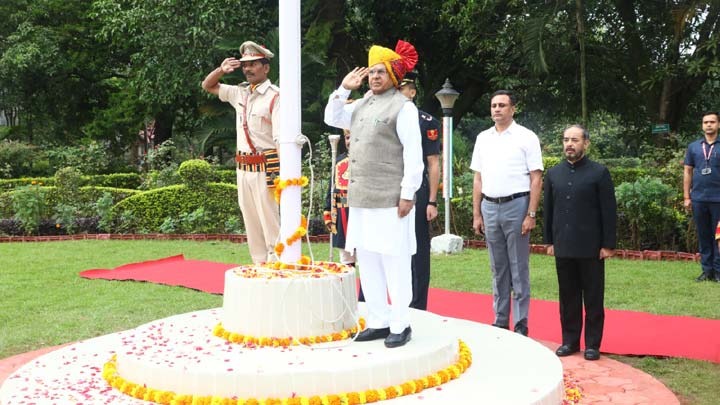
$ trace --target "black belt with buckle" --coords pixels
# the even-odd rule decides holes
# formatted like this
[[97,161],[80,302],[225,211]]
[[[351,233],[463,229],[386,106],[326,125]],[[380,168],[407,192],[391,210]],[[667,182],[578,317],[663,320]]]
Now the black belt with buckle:
[[495,198],[484,195],[483,196],[484,199],[493,203],[503,203],[508,202],[521,197],[527,196],[530,194],[528,190],[527,192],[522,192],[513,194],[513,195],[502,197]]

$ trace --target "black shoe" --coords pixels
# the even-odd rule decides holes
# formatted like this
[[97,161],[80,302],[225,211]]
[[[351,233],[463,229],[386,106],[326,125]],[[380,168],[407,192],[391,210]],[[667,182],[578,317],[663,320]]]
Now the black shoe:
[[694,280],[698,282],[709,281],[713,281],[714,279],[714,278],[711,274],[704,272],[703,272]]
[[390,331],[389,327],[383,328],[378,329],[368,328],[362,331],[356,336],[355,341],[361,342],[382,339],[386,338],[390,335]]
[[713,280],[712,281],[720,283],[720,272],[716,272]]
[[493,327],[495,327],[503,329],[509,330],[509,326],[507,325],[492,324]]
[[391,333],[386,337],[384,343],[386,347],[390,348],[399,347],[404,345],[411,340],[411,333],[412,331],[410,325],[404,329],[402,333],[397,334]]
[[573,345],[563,344],[556,350],[555,354],[559,357],[563,357],[571,355],[575,353],[579,352],[579,346],[577,345]]
[[600,356],[599,350],[590,348],[585,350],[584,355],[585,360],[593,361],[597,360],[601,357]]
[[522,335],[527,337],[528,335],[528,328],[525,324],[519,323],[515,325],[514,330],[515,333],[518,333]]

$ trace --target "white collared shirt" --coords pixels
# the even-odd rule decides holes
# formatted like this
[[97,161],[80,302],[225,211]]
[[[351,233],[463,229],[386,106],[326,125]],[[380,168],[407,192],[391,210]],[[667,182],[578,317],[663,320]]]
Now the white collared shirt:
[[537,170],[543,171],[543,165],[539,139],[535,133],[513,121],[505,131],[499,134],[494,126],[478,134],[474,148],[470,169],[481,173],[482,179],[482,193],[493,198],[503,197],[530,190],[530,179],[529,172]]

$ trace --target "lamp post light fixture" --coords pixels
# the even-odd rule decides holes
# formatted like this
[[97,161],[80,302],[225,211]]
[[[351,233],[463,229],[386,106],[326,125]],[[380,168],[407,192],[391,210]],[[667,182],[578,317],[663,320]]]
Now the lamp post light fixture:
[[445,231],[444,235],[433,238],[431,242],[431,251],[441,253],[454,253],[462,250],[462,237],[450,234],[450,207],[453,187],[452,182],[452,147],[453,115],[452,117],[453,106],[460,94],[453,87],[448,78],[443,85],[441,90],[435,93],[436,98],[438,99],[441,105],[443,113],[443,164],[442,175],[445,218]]

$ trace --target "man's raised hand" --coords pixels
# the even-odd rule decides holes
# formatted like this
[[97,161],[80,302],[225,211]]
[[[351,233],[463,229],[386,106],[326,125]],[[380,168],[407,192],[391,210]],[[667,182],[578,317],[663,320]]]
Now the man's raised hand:
[[225,59],[224,59],[220,66],[223,72],[226,74],[232,73],[235,70],[241,67],[241,62],[238,60],[234,58],[227,58]]
[[348,90],[357,90],[361,85],[363,81],[368,75],[368,68],[364,67],[357,67],[346,75],[342,82],[342,87]]

